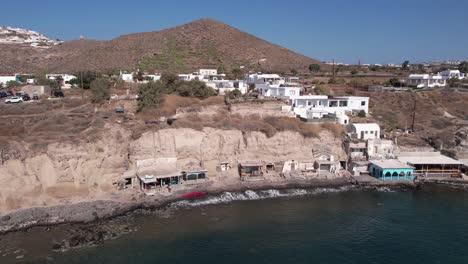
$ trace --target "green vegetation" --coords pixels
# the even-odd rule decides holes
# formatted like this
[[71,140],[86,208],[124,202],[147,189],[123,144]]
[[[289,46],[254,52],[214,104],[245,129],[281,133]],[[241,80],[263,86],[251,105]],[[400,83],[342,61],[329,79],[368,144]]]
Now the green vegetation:
[[92,94],[91,99],[93,103],[101,103],[106,100],[110,100],[110,91],[111,83],[106,79],[102,78],[98,78],[98,79],[93,80],[90,85],[90,87]]
[[309,71],[312,72],[319,72],[320,70],[320,65],[318,64],[310,64],[309,67]]
[[240,90],[236,89],[234,90],[229,92],[229,91],[225,93],[225,98],[228,99],[236,99],[241,97],[242,96],[242,92],[241,94]]
[[216,94],[214,90],[212,88],[205,86],[207,85],[203,82],[195,80],[192,80],[192,81],[185,82],[187,81],[180,82],[178,86],[176,88],[176,93],[181,96],[186,97],[195,97],[201,99],[205,99]]
[[298,74],[298,70],[294,68],[290,69],[290,71],[293,75],[297,75]]
[[328,84],[344,84],[347,82],[342,78],[337,78],[333,77],[329,79]]
[[223,63],[221,63],[217,68],[218,75],[219,74],[224,74],[226,71],[226,69]]
[[137,110],[138,112],[146,108],[157,107],[161,105],[164,101],[164,94],[165,88],[163,82],[159,81],[155,82],[151,82],[143,84],[138,87],[138,105]]
[[461,71],[459,72],[468,73],[468,61],[464,61],[461,63],[460,64],[458,68]]
[[160,54],[156,54],[149,56],[143,58],[139,63],[138,67],[142,70],[163,70],[173,72],[182,72],[186,70],[184,58],[184,54],[183,50],[177,47],[175,40],[173,38],[169,38],[167,41],[165,50]]
[[91,83],[98,78],[101,78],[102,76],[101,74],[96,72],[90,71],[82,71],[74,74],[74,75],[78,77],[69,81],[69,84],[80,87],[80,88],[85,89],[90,89],[91,87]]
[[403,62],[402,65],[402,69],[405,70],[409,70],[409,68],[410,62],[407,60]]
[[322,86],[316,86],[314,89],[315,93],[318,95],[327,95],[327,96],[331,95],[331,90],[329,88]]
[[358,113],[358,117],[365,118],[366,116],[366,112],[363,110],[362,110]]
[[16,81],[9,81],[6,83],[6,87],[8,88],[12,88],[20,85],[20,83]]
[[242,77],[243,74],[241,69],[239,68],[235,68],[231,70],[233,71],[231,72],[234,78],[235,79],[237,80],[242,79],[243,75]]
[[395,87],[404,87],[405,85],[406,84],[402,82],[397,78],[393,78],[389,79],[385,84],[388,86]]
[[216,95],[215,91],[203,82],[195,80],[189,81],[180,81],[177,75],[170,73],[163,73],[160,80],[156,82],[151,82],[139,86],[138,93],[139,96],[138,101],[138,112],[146,108],[157,107],[163,102],[163,98],[165,94],[176,94],[183,97],[189,97],[203,99]]
[[356,75],[358,72],[358,70],[354,69],[352,69],[350,73],[353,75]]
[[417,65],[418,71],[418,73],[425,73],[426,71],[426,70],[423,64],[419,64]]

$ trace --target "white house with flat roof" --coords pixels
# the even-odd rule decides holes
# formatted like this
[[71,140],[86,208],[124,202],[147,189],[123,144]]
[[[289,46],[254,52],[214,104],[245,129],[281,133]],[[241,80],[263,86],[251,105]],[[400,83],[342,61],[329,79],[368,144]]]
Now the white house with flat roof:
[[285,78],[282,77],[277,74],[251,74],[246,76],[246,80],[248,84],[260,84],[281,85],[285,85]]
[[356,123],[354,124],[350,124],[348,127],[348,131],[352,138],[360,140],[379,139],[380,137],[380,128],[378,124],[374,123]]
[[10,81],[19,81],[18,77],[17,75],[13,75],[11,76],[0,76],[0,86],[4,86],[5,85]]
[[125,82],[131,83],[129,82],[134,82],[133,75],[133,73],[124,73],[120,72],[119,79]]
[[60,84],[62,87],[62,89],[68,89],[72,87],[72,86],[69,82],[72,80],[77,78],[76,76],[69,74],[47,74],[46,77],[47,79],[52,80],[60,80]]
[[427,74],[412,74],[408,77],[407,82],[407,84],[416,86],[419,88],[425,88],[442,87],[446,86],[447,82],[446,83],[447,79],[446,79],[442,76],[438,74],[437,75]]
[[453,78],[458,79],[460,80],[465,79],[465,74],[460,72],[459,70],[446,70],[439,73],[439,75],[443,77],[441,78],[448,80]]
[[289,98],[300,95],[301,91],[303,91],[303,87],[291,86],[278,85],[262,84],[256,84],[256,88],[257,92],[263,96],[268,97],[285,97]]
[[205,76],[211,76],[218,75],[218,73],[217,69],[200,69],[199,72],[200,75]]
[[294,96],[299,96],[303,88],[296,85],[290,85],[286,84],[286,80],[282,77],[277,74],[251,74],[246,76],[246,80],[248,85],[254,85],[257,92],[261,95],[265,97],[285,97],[290,98]]
[[246,94],[248,89],[247,83],[243,80],[210,80],[212,81],[207,81],[206,84],[207,86],[212,88],[217,91],[219,95],[223,95],[227,92],[229,92],[238,89],[242,94]]
[[[294,114],[302,118],[311,119],[319,119],[328,114],[333,114],[337,116],[345,116],[345,112],[356,112],[363,111],[368,115],[369,97],[363,97],[347,96],[339,97],[329,97],[325,95],[303,95],[301,96],[294,96],[290,98]],[[343,124],[348,123],[343,120]]]

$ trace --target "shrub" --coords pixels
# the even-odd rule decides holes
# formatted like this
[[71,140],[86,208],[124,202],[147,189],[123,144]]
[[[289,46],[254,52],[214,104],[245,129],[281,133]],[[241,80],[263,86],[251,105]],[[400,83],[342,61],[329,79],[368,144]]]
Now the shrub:
[[161,105],[164,101],[163,93],[164,91],[164,86],[162,82],[160,81],[156,81],[158,82],[149,82],[145,84],[140,85],[138,88],[138,105],[137,110],[138,112],[146,108],[157,107]]
[[183,82],[177,87],[176,88],[176,93],[181,96],[188,97],[194,97],[198,98],[203,99],[207,98],[216,94],[214,90],[206,85],[205,83],[195,80],[191,80],[193,81]]
[[316,86],[314,89],[315,93],[319,95],[331,95],[331,90],[329,88],[322,86]]
[[358,113],[358,117],[365,118],[366,116],[366,112],[363,110],[362,110]]
[[102,78],[98,78],[98,79],[92,81],[90,85],[91,92],[92,94],[91,99],[93,103],[101,103],[106,100],[110,100],[110,86],[111,86],[110,82],[106,79]]

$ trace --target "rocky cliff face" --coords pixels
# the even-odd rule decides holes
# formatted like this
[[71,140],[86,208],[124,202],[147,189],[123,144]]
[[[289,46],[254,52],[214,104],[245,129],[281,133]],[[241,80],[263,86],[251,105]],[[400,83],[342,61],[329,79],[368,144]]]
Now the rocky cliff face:
[[299,160],[313,160],[317,154],[330,154],[340,157],[344,156],[340,141],[327,132],[323,132],[320,139],[314,138],[305,138],[298,133],[288,132],[281,132],[270,138],[259,132],[244,132],[233,130],[220,130],[205,128],[202,132],[189,129],[167,129],[146,133],[136,140],[131,140],[129,132],[121,128],[109,128],[103,138],[94,143],[72,144],[57,143],[48,145],[41,153],[30,153],[26,147],[16,151],[14,158],[6,161],[0,167],[0,211],[4,211],[26,207],[45,206],[81,201],[90,199],[111,198],[115,188],[112,183],[120,178],[125,171],[132,168],[137,160],[161,157],[177,157],[180,163],[191,161],[202,161],[212,175],[218,163],[226,160],[234,163],[239,160],[257,159],[272,162],[294,159]]

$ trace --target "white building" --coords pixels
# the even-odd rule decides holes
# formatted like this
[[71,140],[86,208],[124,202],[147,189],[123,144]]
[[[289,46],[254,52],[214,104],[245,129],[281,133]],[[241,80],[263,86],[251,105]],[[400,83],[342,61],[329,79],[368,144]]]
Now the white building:
[[213,76],[218,75],[218,73],[217,69],[200,69],[199,72],[200,75],[205,76]]
[[46,77],[47,79],[52,80],[59,80],[60,84],[62,87],[62,89],[68,89],[72,87],[72,86],[69,82],[72,80],[77,78],[76,76],[68,74],[47,74]]
[[154,81],[155,82],[160,80],[161,78],[161,76],[159,75],[144,75],[142,76],[150,81]]
[[438,75],[426,74],[412,74],[408,77],[407,84],[417,86],[417,88],[424,88],[443,87],[447,85],[446,80],[448,79],[443,78],[441,75],[437,74]]
[[14,76],[0,76],[0,86],[4,86],[5,85],[10,81],[18,81],[18,76],[16,75],[12,75]]
[[286,80],[282,77],[277,74],[251,74],[246,76],[246,81],[248,85],[254,85],[257,92],[261,95],[265,97],[285,97],[290,98],[294,96],[299,96],[302,90],[303,92],[303,87],[295,86],[286,84]]
[[195,72],[191,74],[178,74],[179,79],[183,81],[199,80],[200,81],[204,79],[204,77],[198,73],[196,72]]
[[339,97],[329,97],[325,95],[304,95],[302,96],[295,96],[290,98],[292,103],[294,114],[302,118],[311,119],[318,119],[322,118],[326,115],[333,114],[337,116],[340,124],[347,124],[349,119],[345,117],[346,112],[356,112],[363,111],[368,115],[369,97],[357,97],[353,96]]
[[285,84],[288,86],[299,86],[300,84],[300,78],[298,77],[286,77],[285,80]]
[[378,139],[380,138],[380,128],[378,124],[374,123],[357,123],[353,124],[348,125],[348,131],[350,134],[352,138],[361,140]]
[[206,81],[206,85],[212,88],[217,91],[219,95],[223,95],[227,92],[229,91],[229,92],[237,89],[238,90],[243,94],[247,94],[248,87],[246,82],[242,80],[212,80],[210,81]]
[[133,75],[133,73],[120,73],[119,78],[121,80],[125,82],[132,83],[130,82],[134,82]]
[[246,80],[248,84],[256,84],[254,85],[260,84],[281,85],[285,85],[285,78],[281,77],[277,74],[251,74],[246,76]]
[[391,159],[395,158],[394,153],[394,146],[393,141],[385,139],[375,138],[377,139],[369,139],[367,142],[367,152],[369,159]]
[[300,95],[301,91],[303,91],[303,87],[291,86],[278,85],[262,84],[255,84],[257,92],[263,96],[268,97],[285,97],[289,98]]
[[462,73],[458,70],[447,70],[439,73],[440,77],[441,75],[443,79],[448,80],[453,78],[461,80],[466,78],[464,77],[466,77],[464,73]]

